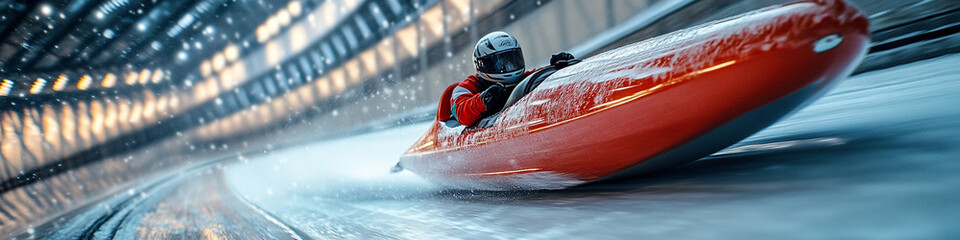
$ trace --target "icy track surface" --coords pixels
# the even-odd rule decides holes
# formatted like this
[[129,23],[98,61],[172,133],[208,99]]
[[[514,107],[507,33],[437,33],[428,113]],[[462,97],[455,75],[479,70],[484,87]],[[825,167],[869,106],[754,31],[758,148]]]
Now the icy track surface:
[[[835,90],[808,107],[735,146],[681,168],[628,180],[559,191],[488,192],[447,190],[424,181],[410,172],[388,174],[401,153],[425,131],[428,124],[418,124],[384,131],[272,151],[241,161],[178,174],[132,198],[121,192],[117,199],[130,198],[125,207],[105,207],[109,201],[31,230],[34,237],[77,238],[83,230],[96,236],[161,238],[372,239],[395,238],[424,239],[638,239],[960,239],[960,105],[960,55],[949,56],[855,76],[840,83]],[[119,209],[110,217],[94,232],[87,226],[101,218],[103,209]]]

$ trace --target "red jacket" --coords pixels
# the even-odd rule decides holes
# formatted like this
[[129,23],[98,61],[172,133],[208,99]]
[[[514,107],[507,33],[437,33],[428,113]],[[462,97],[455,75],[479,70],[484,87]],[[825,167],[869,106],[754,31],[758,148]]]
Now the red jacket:
[[[481,118],[486,109],[479,94],[495,83],[490,81],[482,80],[478,75],[474,74],[469,76],[458,84],[454,89],[451,96],[451,107],[454,116],[460,124],[469,126]],[[521,78],[522,79],[540,69],[536,68],[525,72]]]

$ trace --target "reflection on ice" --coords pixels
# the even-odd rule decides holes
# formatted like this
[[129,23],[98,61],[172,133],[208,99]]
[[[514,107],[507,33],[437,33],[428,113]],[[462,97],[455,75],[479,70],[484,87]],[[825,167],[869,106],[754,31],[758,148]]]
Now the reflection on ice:
[[792,148],[794,149],[801,148],[832,146],[841,145],[847,142],[845,139],[833,137],[825,137],[821,138],[817,138],[785,141],[765,143],[752,144],[736,146],[729,148],[713,154],[710,156],[720,156],[747,153],[756,153],[771,150],[776,150]]

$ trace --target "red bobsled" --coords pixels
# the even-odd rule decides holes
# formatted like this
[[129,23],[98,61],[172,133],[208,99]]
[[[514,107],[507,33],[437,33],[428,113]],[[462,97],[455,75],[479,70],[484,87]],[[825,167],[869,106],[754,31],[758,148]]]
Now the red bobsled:
[[560,70],[544,80],[538,87],[497,116],[492,126],[481,128],[451,126],[445,122],[449,115],[449,92],[442,97],[437,119],[427,133],[401,156],[399,165],[431,181],[452,187],[474,189],[557,189],[600,180],[631,176],[690,162],[725,148],[766,127],[826,92],[831,84],[849,75],[863,57],[869,44],[868,20],[859,9],[841,0],[817,0],[798,2],[771,7],[675,32],[602,53]]

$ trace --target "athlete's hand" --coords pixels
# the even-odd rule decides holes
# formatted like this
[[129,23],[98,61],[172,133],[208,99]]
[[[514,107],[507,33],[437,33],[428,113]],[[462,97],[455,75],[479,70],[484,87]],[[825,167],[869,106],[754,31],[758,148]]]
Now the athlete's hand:
[[554,66],[558,68],[562,68],[567,66],[569,65],[568,61],[576,58],[571,54],[566,52],[560,52],[553,55],[552,56],[550,60],[550,65]]
[[509,93],[505,87],[499,84],[495,84],[485,89],[481,94],[481,99],[486,109],[485,114],[493,113],[497,112],[502,108],[506,101]]

